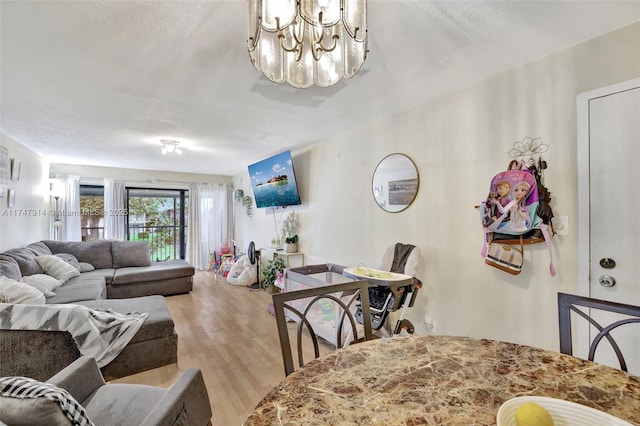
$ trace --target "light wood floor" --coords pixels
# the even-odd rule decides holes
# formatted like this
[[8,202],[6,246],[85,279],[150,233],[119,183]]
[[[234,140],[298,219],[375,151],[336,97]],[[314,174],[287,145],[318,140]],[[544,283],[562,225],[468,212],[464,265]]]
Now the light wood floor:
[[[126,383],[140,383],[165,387],[170,386],[186,368],[198,368],[202,370],[213,412],[212,421],[213,426],[235,426],[241,424],[266,393],[278,384],[284,377],[284,373],[275,319],[266,309],[272,297],[266,292],[228,284],[224,278],[214,279],[213,272],[197,271],[194,280],[194,290],[189,294],[166,297],[167,303],[175,323],[178,336],[178,363],[119,379],[113,382]],[[331,349],[323,348],[322,353]],[[295,330],[292,324],[290,332]]]

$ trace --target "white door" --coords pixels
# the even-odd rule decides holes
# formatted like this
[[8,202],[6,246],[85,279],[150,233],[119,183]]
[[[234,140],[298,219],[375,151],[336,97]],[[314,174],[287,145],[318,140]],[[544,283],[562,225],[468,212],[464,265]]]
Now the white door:
[[[640,79],[585,94],[578,100],[583,114],[588,114],[584,130],[588,136],[579,142],[579,151],[587,148],[586,152],[582,151],[580,165],[582,182],[580,209],[579,213],[581,217],[580,238],[581,253],[586,253],[580,260],[584,273],[580,274],[580,280],[587,279],[588,287],[581,292],[594,298],[615,301],[640,306]],[[616,330],[614,335],[622,350],[631,374],[640,375],[640,324],[631,324]],[[597,349],[595,361],[618,367],[618,362],[608,343],[604,342]],[[605,324],[621,317],[612,315],[597,314]],[[588,170],[588,182],[583,173],[586,166]]]

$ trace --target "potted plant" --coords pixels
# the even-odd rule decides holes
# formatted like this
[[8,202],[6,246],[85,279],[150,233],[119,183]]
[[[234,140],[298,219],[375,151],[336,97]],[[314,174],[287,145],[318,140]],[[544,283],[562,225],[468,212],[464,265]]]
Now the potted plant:
[[287,253],[296,253],[298,250],[298,235],[293,235],[295,236],[285,238],[284,251]]
[[278,256],[276,256],[273,260],[269,260],[266,266],[262,272],[263,278],[262,285],[263,289],[268,290],[273,290],[272,286],[273,286],[279,274],[282,274],[285,268],[285,264],[283,259]]
[[241,189],[239,189],[235,191],[235,200],[240,203],[242,204],[245,209],[247,216],[251,217],[252,215],[252,203],[253,201],[251,197],[247,195],[247,196],[244,195],[244,191]]
[[281,232],[282,236],[281,240],[284,241],[284,251],[288,253],[294,253],[298,251],[297,218],[295,211],[291,211],[288,215],[283,222]]

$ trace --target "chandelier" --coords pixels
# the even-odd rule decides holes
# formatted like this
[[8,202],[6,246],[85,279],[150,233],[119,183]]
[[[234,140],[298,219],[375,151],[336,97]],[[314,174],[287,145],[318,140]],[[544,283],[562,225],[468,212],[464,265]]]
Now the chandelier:
[[350,78],[359,71],[367,56],[367,39],[366,0],[248,0],[249,7],[248,38],[248,49],[251,60],[256,69],[262,71],[267,78],[276,83],[286,82],[297,88],[307,88],[315,84],[322,87],[332,86],[343,78]]
[[180,142],[173,140],[164,139],[160,141],[162,145],[162,154],[165,155],[169,153],[175,153],[179,155],[180,155],[184,152],[178,147],[179,143]]

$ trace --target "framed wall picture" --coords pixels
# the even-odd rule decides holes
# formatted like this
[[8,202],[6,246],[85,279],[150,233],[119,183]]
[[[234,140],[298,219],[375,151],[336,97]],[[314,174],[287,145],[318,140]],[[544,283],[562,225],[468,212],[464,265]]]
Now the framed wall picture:
[[12,159],[11,162],[11,180],[14,181],[19,181],[20,177],[21,165],[21,161],[15,160],[17,159]]
[[9,208],[13,208],[15,207],[15,203],[16,191],[13,189],[9,189],[8,194],[8,203],[7,203]]

